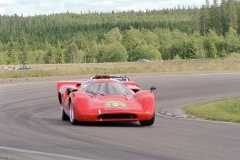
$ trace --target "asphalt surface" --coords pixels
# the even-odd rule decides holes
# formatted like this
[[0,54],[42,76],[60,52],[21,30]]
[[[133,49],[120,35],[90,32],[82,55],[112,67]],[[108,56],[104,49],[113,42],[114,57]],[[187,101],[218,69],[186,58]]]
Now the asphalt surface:
[[67,121],[61,121],[60,105],[58,103],[56,91],[56,82],[41,82],[0,85],[0,159],[9,160],[15,160],[22,159],[26,160],[39,159],[46,159],[44,160],[57,159],[92,159],[103,160],[107,159],[111,160],[118,159],[148,159],[181,160],[224,159],[238,160],[240,156],[240,125],[233,123],[208,121],[196,119],[178,118],[163,115],[160,113],[168,113],[165,115],[185,115],[181,108],[186,105],[227,97],[240,95],[240,73],[229,73],[227,74],[167,75],[140,77],[130,77],[143,89],[148,89],[153,85],[157,87],[155,92],[156,106],[156,119],[154,125],[149,127],[143,127],[137,123],[86,123],[73,126]]

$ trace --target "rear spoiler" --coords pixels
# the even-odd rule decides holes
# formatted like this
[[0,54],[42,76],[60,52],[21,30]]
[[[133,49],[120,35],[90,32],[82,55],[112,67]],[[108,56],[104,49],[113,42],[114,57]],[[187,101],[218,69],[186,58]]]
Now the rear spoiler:
[[59,92],[59,91],[63,86],[66,87],[73,88],[71,89],[76,90],[81,86],[82,82],[83,81],[58,81],[57,84],[57,92]]
[[90,78],[93,79],[116,79],[120,81],[130,81],[130,80],[125,74],[125,76],[111,75],[96,75]]

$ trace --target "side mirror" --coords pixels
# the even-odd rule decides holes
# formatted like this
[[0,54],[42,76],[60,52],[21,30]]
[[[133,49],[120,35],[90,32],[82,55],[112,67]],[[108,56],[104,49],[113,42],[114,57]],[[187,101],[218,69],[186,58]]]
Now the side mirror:
[[154,86],[153,85],[150,89],[151,91],[156,90],[156,87]]
[[72,91],[73,93],[73,89],[71,88],[67,88],[67,90],[68,96]]

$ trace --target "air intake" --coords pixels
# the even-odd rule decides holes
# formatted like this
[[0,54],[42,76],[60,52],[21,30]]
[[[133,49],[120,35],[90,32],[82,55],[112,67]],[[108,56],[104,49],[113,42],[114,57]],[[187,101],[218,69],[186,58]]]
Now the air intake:
[[136,117],[136,115],[134,114],[106,114],[98,116],[99,119],[135,119]]

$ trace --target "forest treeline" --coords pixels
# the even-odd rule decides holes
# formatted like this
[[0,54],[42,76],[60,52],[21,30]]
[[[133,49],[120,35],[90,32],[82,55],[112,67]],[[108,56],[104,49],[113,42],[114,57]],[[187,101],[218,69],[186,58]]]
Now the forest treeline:
[[100,13],[96,12],[82,13],[77,14],[68,12],[59,14],[39,15],[25,17],[21,15],[0,15],[0,64],[24,64],[28,63],[32,64],[77,63],[114,62],[136,61],[143,58],[151,60],[166,59],[191,59],[214,58],[223,58],[230,55],[240,55],[240,1],[236,0],[213,0],[212,2],[206,0],[201,8],[179,6],[175,8],[168,8],[159,10],[133,11],[113,11],[110,13]]

